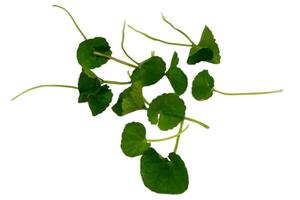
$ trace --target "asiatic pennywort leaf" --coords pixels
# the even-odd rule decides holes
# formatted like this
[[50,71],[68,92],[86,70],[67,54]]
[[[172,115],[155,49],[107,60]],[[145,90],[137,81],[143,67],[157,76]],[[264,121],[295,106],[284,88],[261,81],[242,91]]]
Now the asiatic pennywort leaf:
[[208,70],[204,70],[197,74],[193,81],[192,86],[192,93],[193,97],[197,100],[206,100],[210,98],[213,94],[214,86],[214,81],[213,77],[209,74]]

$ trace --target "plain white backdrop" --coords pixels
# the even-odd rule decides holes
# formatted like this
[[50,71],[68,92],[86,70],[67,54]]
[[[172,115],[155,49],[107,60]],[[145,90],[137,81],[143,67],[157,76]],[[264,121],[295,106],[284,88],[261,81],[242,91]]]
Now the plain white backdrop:
[[[253,0],[249,1],[233,0],[138,1],[119,1],[63,0],[59,1],[17,0],[0,2],[0,56],[0,200],[67,200],[100,199],[189,200],[193,199],[212,200],[226,199],[231,200],[267,200],[300,200],[300,175],[299,78],[300,12],[296,0]],[[183,96],[187,106],[187,114],[209,124],[212,128],[208,130],[191,123],[190,128],[182,137],[178,152],[184,160],[189,171],[190,185],[187,192],[178,196],[154,194],[145,188],[139,174],[139,158],[127,158],[120,150],[121,133],[125,124],[132,121],[140,121],[146,124],[149,138],[157,138],[172,134],[171,132],[162,132],[147,122],[146,114],[142,111],[120,118],[109,109],[99,117],[92,117],[87,104],[77,104],[78,91],[72,89],[50,88],[42,89],[26,95],[14,102],[10,102],[10,98],[22,90],[35,85],[49,83],[76,85],[80,70],[76,57],[77,46],[83,39],[74,27],[69,18],[63,11],[51,7],[52,3],[63,5],[71,11],[81,27],[88,37],[102,36],[108,40],[116,57],[126,59],[120,48],[122,25],[124,21],[162,39],[179,42],[186,42],[182,36],[163,23],[160,17],[161,11],[176,25],[184,30],[197,42],[205,25],[212,29],[220,48],[222,59],[220,66],[204,63],[189,67],[186,63],[188,48],[168,46],[151,41],[127,29],[126,42],[127,51],[139,61],[146,59],[154,49],[168,64],[175,49],[181,58],[180,65],[192,80],[196,73],[207,68],[215,79],[216,88],[225,91],[252,91],[284,89],[284,93],[262,96],[229,97],[216,94],[208,101],[198,102],[190,96],[190,87]],[[95,72],[106,79],[127,81],[127,68],[111,61]],[[149,100],[163,92],[173,91],[165,78],[158,85],[144,89],[145,95]],[[164,156],[173,149],[174,140],[161,144],[153,144]],[[115,101],[125,86],[112,86]]]

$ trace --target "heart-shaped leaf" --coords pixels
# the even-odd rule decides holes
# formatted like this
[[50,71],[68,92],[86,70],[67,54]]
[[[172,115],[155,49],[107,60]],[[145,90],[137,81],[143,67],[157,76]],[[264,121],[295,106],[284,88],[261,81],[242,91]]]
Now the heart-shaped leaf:
[[138,122],[127,123],[123,131],[122,136],[121,144],[121,148],[124,154],[130,157],[136,157],[134,156],[142,155],[150,146],[146,139],[146,130],[143,124],[142,124]]
[[142,179],[145,186],[154,192],[165,194],[180,194],[187,190],[189,183],[189,179],[187,170],[185,165],[183,161],[180,156],[175,153],[170,153],[168,158],[164,158],[159,154],[152,148],[149,148],[143,155],[141,158],[141,164],[140,166]]
[[147,114],[148,118],[152,125],[153,124],[157,124],[158,122],[158,127],[162,130],[167,130],[171,129],[175,127],[184,119],[186,107],[183,100],[177,95],[172,93],[168,93],[170,94],[164,94],[157,97],[150,103]]
[[206,100],[210,98],[213,94],[214,86],[214,81],[213,77],[209,74],[208,70],[204,70],[197,74],[197,75],[193,81],[192,86],[192,93],[193,97],[197,100]]
[[202,33],[202,35],[200,41],[198,45],[193,45],[190,51],[187,63],[192,65],[198,63],[202,61],[204,61],[215,64],[219,64],[221,59],[220,54],[219,48],[212,32],[206,25]]
[[138,110],[145,109],[144,99],[142,91],[142,86],[141,82],[134,82],[130,87],[126,89],[120,94],[117,102],[112,108],[112,109],[118,116],[122,116],[127,114]]
[[94,52],[99,52],[109,56],[112,54],[110,47],[108,43],[105,38],[99,37],[95,37],[97,38],[85,40],[81,43],[80,44],[77,51],[77,59],[79,63],[83,68],[87,68],[92,69],[100,67],[108,61],[108,59],[100,56],[94,55]]
[[166,65],[162,58],[161,58],[157,56],[153,56],[142,63],[134,70],[131,76],[132,83],[133,82],[139,81],[141,82],[143,86],[147,86],[152,85],[156,83],[165,75]]
[[186,91],[188,83],[187,77],[183,71],[178,67],[177,67],[179,60],[178,56],[176,52],[174,52],[172,59],[170,68],[169,69],[166,73],[166,75],[170,83],[176,94],[181,95]]

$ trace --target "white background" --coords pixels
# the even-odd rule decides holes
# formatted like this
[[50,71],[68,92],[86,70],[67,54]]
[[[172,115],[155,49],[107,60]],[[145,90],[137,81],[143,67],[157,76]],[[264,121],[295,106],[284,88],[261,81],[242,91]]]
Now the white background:
[[[296,0],[248,1],[235,0],[154,1],[99,1],[84,0],[72,1],[9,0],[1,2],[0,11],[0,68],[0,200],[47,200],[104,199],[185,200],[190,199],[215,200],[224,199],[233,200],[300,199],[300,173],[299,82],[299,60],[300,30],[299,25],[300,11]],[[122,24],[124,20],[142,30],[170,41],[186,42],[182,36],[163,23],[159,16],[162,11],[174,24],[184,29],[197,43],[205,23],[213,30],[221,51],[222,61],[220,65],[202,63],[195,66],[186,66],[188,48],[168,46],[150,41],[127,29],[126,45],[128,52],[139,61],[148,58],[152,49],[168,63],[175,49],[181,58],[180,65],[191,79],[202,69],[209,69],[215,80],[216,89],[227,91],[254,91],[284,88],[284,93],[263,96],[231,97],[215,94],[209,101],[197,102],[190,96],[190,87],[183,96],[187,106],[187,114],[209,124],[212,129],[206,130],[194,124],[190,124],[190,128],[181,139],[178,152],[184,160],[189,170],[190,184],[188,191],[182,195],[176,196],[155,194],[145,188],[139,174],[139,158],[128,158],[119,150],[122,129],[127,122],[142,121],[147,126],[148,138],[157,138],[172,134],[175,130],[169,133],[160,133],[158,129],[147,122],[146,113],[142,111],[120,118],[109,109],[103,114],[97,117],[92,117],[87,104],[77,104],[78,91],[71,89],[51,88],[41,89],[26,95],[14,102],[10,102],[10,98],[22,90],[38,84],[49,83],[76,85],[80,69],[76,59],[76,49],[83,39],[64,12],[50,6],[55,3],[63,5],[71,11],[81,27],[88,37],[102,36],[108,40],[116,57],[127,60],[120,48]],[[127,81],[126,71],[131,69],[111,61],[95,72],[105,79]],[[145,96],[150,99],[163,92],[173,91],[165,78],[158,85],[145,89]],[[165,156],[173,149],[174,141],[153,145]],[[117,100],[118,94],[127,86],[111,86],[115,94],[113,102]]]

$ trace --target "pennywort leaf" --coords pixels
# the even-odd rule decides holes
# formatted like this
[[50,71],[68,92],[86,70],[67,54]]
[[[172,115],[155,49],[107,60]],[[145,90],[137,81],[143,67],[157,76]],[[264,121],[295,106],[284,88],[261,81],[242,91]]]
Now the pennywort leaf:
[[219,64],[221,59],[220,54],[219,48],[212,32],[206,25],[202,33],[202,35],[200,41],[197,45],[193,45],[190,51],[187,63],[191,65],[204,61],[215,64]]
[[99,37],[95,37],[97,38],[85,40],[81,43],[80,44],[77,51],[77,59],[80,65],[84,68],[94,69],[99,67],[108,62],[108,58],[98,56],[93,53],[95,52],[99,52],[106,55],[111,56],[112,52],[108,43],[105,38]]
[[186,107],[183,100],[177,95],[172,93],[167,93],[169,94],[164,94],[157,97],[150,103],[147,113],[148,118],[152,125],[153,124],[158,124],[158,126],[161,130],[165,131],[171,129],[175,127],[184,119]]
[[119,116],[123,116],[130,113],[138,110],[145,109],[144,99],[142,91],[142,83],[140,82],[134,82],[130,87],[126,89],[120,94],[116,104],[112,107],[112,110]]
[[193,81],[192,86],[192,93],[193,97],[197,100],[206,100],[210,98],[213,94],[214,88],[214,81],[213,77],[209,74],[208,70],[204,70],[197,74]]
[[93,116],[95,116],[101,113],[106,110],[112,100],[113,95],[111,91],[107,85],[101,85],[100,81],[96,78],[91,78],[87,76],[84,72],[82,72],[79,79],[78,83],[79,95],[78,102],[81,103],[88,102],[91,111]]
[[177,67],[179,60],[178,56],[176,52],[174,52],[172,59],[170,68],[169,69],[166,73],[166,75],[173,89],[176,94],[181,95],[186,91],[188,83],[188,81],[187,77],[183,71],[178,67]]
[[189,179],[187,170],[184,161],[180,157],[180,156],[173,152],[169,154],[168,158],[164,158],[159,154],[152,148],[150,148],[145,152],[141,158],[140,166],[141,174],[144,185],[152,191],[157,193],[168,194],[180,194],[187,190],[189,183]]
[[122,136],[121,144],[121,148],[124,154],[130,157],[134,157],[140,155],[142,155],[150,146],[146,139],[146,130],[143,124],[142,124],[138,122],[127,123],[123,131]]
[[157,56],[153,56],[141,63],[133,72],[131,76],[132,83],[133,82],[139,81],[141,82],[143,86],[148,86],[152,85],[156,83],[165,75],[166,65],[162,58],[161,58]]

